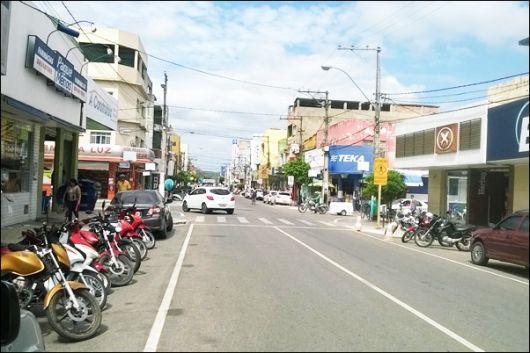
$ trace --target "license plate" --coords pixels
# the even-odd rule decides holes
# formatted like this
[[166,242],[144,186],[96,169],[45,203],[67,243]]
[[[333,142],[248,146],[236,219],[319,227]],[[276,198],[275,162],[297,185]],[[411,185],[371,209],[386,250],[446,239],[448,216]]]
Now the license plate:
[[224,207],[227,205],[225,204],[219,204],[220,207]]

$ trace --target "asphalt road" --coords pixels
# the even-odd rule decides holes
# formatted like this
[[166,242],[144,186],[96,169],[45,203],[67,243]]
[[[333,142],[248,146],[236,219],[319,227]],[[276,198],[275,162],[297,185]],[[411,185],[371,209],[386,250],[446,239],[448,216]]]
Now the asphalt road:
[[[205,215],[195,211],[185,214],[188,224],[177,225],[166,240],[159,240],[129,286],[113,289],[103,316],[103,328],[97,336],[84,342],[71,343],[61,339],[47,326],[45,317],[39,318],[45,332],[46,349],[53,351],[360,351],[529,351],[529,292],[528,269],[492,261],[492,267],[478,267],[469,262],[469,253],[438,247],[420,249],[414,244],[402,244],[399,239],[384,241],[382,236],[352,230],[354,218],[328,215],[301,214],[288,207],[265,205],[259,201],[253,207],[247,199],[237,197],[237,210],[232,216],[221,212]],[[178,204],[172,204],[174,209],[177,214]]]

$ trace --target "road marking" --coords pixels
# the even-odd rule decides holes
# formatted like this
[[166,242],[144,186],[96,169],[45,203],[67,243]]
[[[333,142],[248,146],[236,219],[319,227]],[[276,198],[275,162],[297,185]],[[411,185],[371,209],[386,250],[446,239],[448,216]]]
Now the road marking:
[[237,217],[237,219],[238,219],[240,223],[249,223],[247,219],[244,217]]
[[258,218],[260,221],[266,224],[273,224],[273,223],[265,218]]
[[226,223],[226,217],[224,216],[217,216],[217,222],[224,223]]
[[306,220],[298,220],[303,223],[312,226],[310,225],[314,225],[315,224],[311,222]]
[[205,216],[197,216],[195,220],[195,222],[204,222],[205,220]]
[[186,252],[193,229],[194,225],[191,224],[180,252],[179,256],[167,287],[165,293],[151,329],[145,346],[143,352],[156,352],[158,344],[165,322],[171,302],[178,280]]
[[[413,251],[427,255],[454,263],[463,266],[467,267],[471,269],[487,273],[496,276],[514,281],[528,286],[529,282],[522,281],[511,277],[500,274],[478,267],[475,265],[471,265],[467,264],[454,260],[446,258],[441,256],[426,252],[421,250],[408,247],[401,244],[385,241],[382,239],[372,235],[361,232],[364,235],[386,243],[401,247],[411,251]],[[346,226],[348,227],[355,230],[355,228],[351,226]]]
[[454,332],[430,318],[424,314],[405,303],[358,275],[352,272],[301,241],[277,227],[272,227],[276,230],[298,243],[326,261],[362,283],[384,296],[388,299],[397,304],[414,315],[423,320],[427,323],[433,326],[442,332],[473,351],[478,352],[484,352],[484,350],[468,341]]
[[323,224],[331,227],[335,227],[336,225],[337,224],[328,223],[330,222],[321,221],[317,221]]
[[283,223],[289,225],[293,225],[295,224],[287,220],[280,218],[278,220]]

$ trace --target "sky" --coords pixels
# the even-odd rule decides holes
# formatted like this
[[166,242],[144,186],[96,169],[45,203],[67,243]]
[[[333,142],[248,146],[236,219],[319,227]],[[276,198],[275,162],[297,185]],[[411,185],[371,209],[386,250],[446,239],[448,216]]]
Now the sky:
[[[329,91],[329,99],[366,101],[365,96],[374,100],[376,80],[376,48],[380,47],[381,91],[387,103],[437,104],[441,111],[484,102],[488,86],[506,81],[497,79],[529,73],[529,48],[518,44],[520,40],[529,36],[529,1],[395,1],[385,2],[365,1],[337,2],[275,1],[165,2],[147,1],[35,1],[36,5],[42,10],[69,23],[76,21],[92,21],[99,27],[108,27],[138,34],[149,57],[147,64],[157,104],[163,104],[164,71],[168,76],[167,102],[172,129],[188,144],[193,163],[202,170],[219,171],[221,166],[230,163],[232,139],[250,138],[268,128],[287,128],[286,114],[297,97],[312,98],[307,94],[298,91]],[[323,72],[322,65],[338,67],[349,75],[335,69]],[[344,48],[367,49],[371,50],[344,50]],[[431,90],[441,90],[432,92],[410,93]],[[459,89],[445,89],[465,85]]]

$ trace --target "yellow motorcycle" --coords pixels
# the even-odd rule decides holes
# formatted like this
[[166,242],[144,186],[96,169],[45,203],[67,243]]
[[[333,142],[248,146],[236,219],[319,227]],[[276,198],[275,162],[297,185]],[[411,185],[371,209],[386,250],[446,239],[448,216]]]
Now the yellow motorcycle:
[[17,288],[19,296],[20,306],[24,308],[37,304],[42,304],[48,320],[53,329],[60,335],[71,340],[79,341],[90,338],[96,334],[102,322],[102,313],[98,302],[85,285],[79,282],[67,281],[63,271],[68,270],[70,265],[68,256],[65,249],[59,244],[52,243],[42,247],[34,245],[8,244],[6,248],[2,248],[1,265],[1,279],[12,282]]

